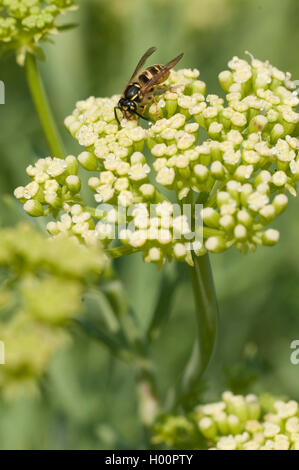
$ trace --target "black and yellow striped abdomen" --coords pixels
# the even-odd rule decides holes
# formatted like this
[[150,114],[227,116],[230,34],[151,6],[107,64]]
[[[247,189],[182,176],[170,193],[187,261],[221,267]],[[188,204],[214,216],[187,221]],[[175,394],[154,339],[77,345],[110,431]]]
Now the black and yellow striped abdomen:
[[[159,64],[158,64],[147,67],[138,77],[138,81],[142,86],[147,84],[152,78],[164,68],[164,66]],[[158,84],[165,81],[168,77],[170,72],[169,71],[161,77],[155,84]]]

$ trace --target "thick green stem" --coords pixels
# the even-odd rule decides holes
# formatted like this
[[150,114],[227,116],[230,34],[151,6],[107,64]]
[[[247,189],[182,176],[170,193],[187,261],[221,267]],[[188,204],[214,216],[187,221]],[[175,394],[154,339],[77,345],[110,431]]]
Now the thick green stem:
[[53,156],[59,158],[65,158],[65,153],[62,141],[58,132],[51,110],[45,90],[38,70],[35,56],[28,53],[26,57],[25,66],[26,76],[33,100],[46,137]]
[[197,325],[198,331],[192,354],[188,363],[177,391],[176,392],[175,407],[187,400],[190,395],[198,389],[202,375],[206,370],[210,362],[214,348],[216,339],[218,318],[218,311],[217,302],[212,273],[208,254],[201,256],[197,256],[193,255],[194,267],[190,267],[190,275],[194,294]]

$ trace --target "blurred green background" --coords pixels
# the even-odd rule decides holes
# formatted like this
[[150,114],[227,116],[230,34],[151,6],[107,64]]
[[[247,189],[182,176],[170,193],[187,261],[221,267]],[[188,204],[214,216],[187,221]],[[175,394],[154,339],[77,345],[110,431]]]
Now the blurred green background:
[[[155,61],[163,63],[184,50],[182,66],[200,68],[201,79],[207,82],[209,93],[221,93],[216,77],[233,55],[243,56],[246,49],[261,60],[267,60],[282,70],[291,72],[294,79],[299,78],[298,46],[299,38],[299,1],[293,0],[80,0],[80,11],[72,13],[71,21],[78,22],[78,28],[57,37],[55,44],[45,46],[47,59],[41,68],[55,115],[62,131],[68,153],[79,153],[79,147],[64,130],[63,119],[73,110],[76,101],[92,95],[105,96],[120,92],[140,56],[149,46],[156,45]],[[288,209],[279,219],[277,227],[281,232],[281,241],[275,248],[260,248],[256,254],[244,256],[233,250],[226,253],[212,256],[212,261],[220,310],[220,328],[217,348],[212,365],[205,377],[201,398],[207,401],[218,399],[224,388],[241,393],[266,391],[299,399],[299,367],[290,363],[290,341],[299,338],[299,213],[299,201],[292,198]],[[76,333],[72,347],[56,356],[44,380],[40,398],[22,399],[10,404],[0,401],[0,448],[44,449],[137,448],[143,446],[143,433],[138,422],[133,373],[128,367],[111,358],[103,347]],[[16,186],[24,183],[26,166],[38,157],[48,156],[48,148],[28,92],[23,70],[15,64],[15,58],[11,54],[0,61],[0,77],[6,84],[6,105],[0,107],[1,124],[0,139],[0,196],[11,194]],[[193,301],[186,266],[178,265],[182,282],[176,290],[170,318],[159,339],[154,343],[152,352],[156,362],[161,389],[165,391],[177,378],[189,354],[194,337]],[[118,261],[116,267],[142,325],[146,326],[153,311],[163,273],[157,271],[156,267],[144,264],[138,254]],[[23,214],[1,205],[0,221],[2,225],[14,223]]]

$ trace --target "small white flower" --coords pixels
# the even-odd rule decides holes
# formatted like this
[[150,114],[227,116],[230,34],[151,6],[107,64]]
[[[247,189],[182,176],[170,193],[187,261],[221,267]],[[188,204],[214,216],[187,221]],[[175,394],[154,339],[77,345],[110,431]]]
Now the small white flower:
[[175,176],[175,172],[173,168],[169,168],[166,167],[159,169],[158,173],[156,177],[156,181],[161,184],[166,186],[170,186],[174,182]]
[[131,167],[128,173],[131,179],[135,181],[139,181],[145,179],[150,171],[150,169],[149,165],[146,164],[142,165],[141,163],[137,163]]

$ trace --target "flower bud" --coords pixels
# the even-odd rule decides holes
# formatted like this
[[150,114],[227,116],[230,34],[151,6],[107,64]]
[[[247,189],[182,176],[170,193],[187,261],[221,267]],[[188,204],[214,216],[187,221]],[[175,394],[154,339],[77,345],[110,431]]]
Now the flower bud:
[[219,221],[219,225],[226,231],[230,231],[234,228],[235,224],[234,217],[231,215],[228,214],[221,217],[220,217]]
[[220,73],[218,77],[220,84],[224,91],[228,92],[230,88],[233,83],[233,76],[231,71],[225,70]]
[[259,213],[261,217],[262,222],[265,224],[270,223],[274,218],[276,214],[276,212],[274,206],[271,204],[267,205],[266,205],[260,209]]
[[249,126],[248,128],[250,133],[263,132],[266,127],[268,123],[268,120],[266,116],[261,115],[257,115],[250,121]]
[[285,130],[282,124],[276,123],[273,127],[270,134],[271,139],[271,143],[275,144],[278,140],[279,139],[283,137],[285,133]]
[[217,425],[217,427],[219,430],[221,434],[229,434],[229,428],[228,424],[227,415],[225,412],[222,412],[220,411],[213,416],[214,420]]
[[218,236],[213,236],[208,238],[205,244],[205,246],[207,250],[215,253],[219,253],[223,251],[227,248],[225,240],[222,237]]
[[277,172],[273,174],[272,178],[272,182],[275,186],[279,187],[284,186],[287,182],[287,176],[285,172],[281,171],[277,171]]
[[78,162],[76,157],[72,155],[68,155],[65,160],[67,173],[73,175],[77,174],[78,168]]
[[228,424],[230,431],[233,435],[239,434],[242,430],[242,427],[239,419],[236,415],[232,414],[231,413],[228,417]]
[[218,180],[222,180],[225,178],[226,172],[224,165],[219,161],[214,161],[211,166],[211,173],[214,178]]
[[213,439],[216,437],[217,431],[216,425],[212,419],[213,418],[207,417],[205,417],[200,420],[198,425],[201,432],[207,439]]
[[284,194],[277,194],[273,200],[273,204],[275,211],[276,215],[278,215],[282,212],[283,212],[286,207],[288,203],[288,199],[286,195]]
[[209,171],[207,167],[206,166],[201,164],[196,164],[193,169],[194,173],[195,174],[198,181],[202,183],[206,181],[209,175]]
[[262,233],[262,241],[264,245],[272,246],[276,244],[279,240],[280,235],[278,231],[274,229],[269,229]]
[[29,215],[33,217],[39,217],[45,214],[44,213],[44,212],[42,204],[39,201],[31,199],[31,200],[26,201],[23,207],[24,207],[25,212]]
[[78,160],[82,167],[89,171],[95,171],[98,167],[98,161],[96,157],[93,153],[85,151],[85,152],[80,153],[79,157],[78,155]]
[[203,221],[207,226],[212,227],[218,228],[219,224],[220,214],[214,209],[210,207],[205,207],[207,208],[203,208],[201,214]]
[[245,226],[241,224],[238,224],[234,229],[234,235],[237,240],[242,242],[246,241],[247,237],[247,231]]
[[143,196],[146,200],[150,200],[154,198],[155,194],[156,191],[154,186],[151,184],[144,184],[139,187],[139,190]]
[[170,186],[173,184],[175,177],[175,173],[173,169],[174,168],[170,168],[164,167],[165,168],[161,168],[157,174],[156,179],[157,182],[165,186]]
[[71,175],[66,178],[66,184],[69,190],[73,193],[77,193],[80,191],[81,187],[81,182],[79,177],[75,175]]

